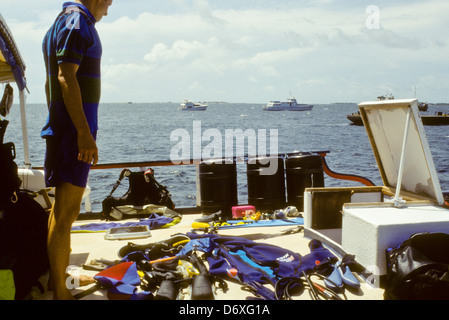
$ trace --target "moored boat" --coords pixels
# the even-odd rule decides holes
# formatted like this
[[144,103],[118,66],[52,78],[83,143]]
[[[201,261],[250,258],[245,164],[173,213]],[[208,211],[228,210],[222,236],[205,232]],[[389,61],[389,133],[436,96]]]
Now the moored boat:
[[360,112],[356,112],[358,113],[353,113],[349,115],[347,115],[347,119],[351,121],[351,124],[361,126],[363,126],[363,121],[361,117]]
[[377,97],[377,100],[380,101],[390,100],[394,100],[394,96],[391,94],[387,95],[382,95]]
[[292,97],[293,98],[290,98],[285,101],[271,101],[264,106],[263,109],[265,111],[308,111],[312,110],[314,106],[309,104],[301,104],[297,102],[297,99]]
[[204,111],[206,110],[208,106],[207,104],[195,103],[189,100],[185,100],[180,106],[180,110],[185,111]]
[[433,115],[421,115],[421,118],[424,125],[430,126],[434,126],[449,125],[449,115],[445,113],[441,112],[435,112],[435,114]]
[[418,105],[419,112],[420,111],[426,112],[428,109],[428,103],[422,102],[421,101]]
[[[428,126],[436,126],[449,125],[449,115],[442,112],[435,112],[435,114],[433,115],[422,115],[424,114],[419,115],[419,116],[422,121],[423,125]],[[352,125],[363,126],[364,124],[361,116],[359,112],[357,113],[351,113],[353,114],[347,116],[347,119],[350,120]],[[419,108],[417,110],[421,111]]]

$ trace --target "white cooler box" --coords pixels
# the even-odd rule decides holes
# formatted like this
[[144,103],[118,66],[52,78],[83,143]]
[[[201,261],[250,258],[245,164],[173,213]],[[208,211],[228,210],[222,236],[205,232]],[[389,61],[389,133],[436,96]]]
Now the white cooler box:
[[[416,232],[440,232],[449,233],[449,211],[445,203],[424,129],[417,106],[417,99],[368,102],[359,105],[362,117],[384,185],[380,187],[328,188],[330,199],[335,198],[335,193],[339,194],[337,201],[326,203],[326,188],[315,188],[305,189],[305,227],[339,245],[342,252],[355,255],[357,261],[373,273],[375,277],[375,285],[379,286],[381,277],[386,275],[386,248],[398,246]],[[326,210],[320,210],[320,207],[332,206],[329,221],[335,221],[330,224],[326,223]],[[368,195],[356,200],[358,194]],[[320,204],[314,198],[323,198]]]

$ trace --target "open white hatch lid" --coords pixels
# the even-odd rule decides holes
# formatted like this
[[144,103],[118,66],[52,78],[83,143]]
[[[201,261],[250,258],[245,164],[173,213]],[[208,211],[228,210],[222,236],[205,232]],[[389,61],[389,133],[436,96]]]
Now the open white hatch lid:
[[359,103],[359,107],[365,127],[385,186],[396,192],[395,201],[401,201],[400,192],[416,195],[418,199],[427,199],[436,202],[440,205],[444,203],[444,199],[422,122],[419,113],[417,99],[404,99],[402,100],[389,100]]

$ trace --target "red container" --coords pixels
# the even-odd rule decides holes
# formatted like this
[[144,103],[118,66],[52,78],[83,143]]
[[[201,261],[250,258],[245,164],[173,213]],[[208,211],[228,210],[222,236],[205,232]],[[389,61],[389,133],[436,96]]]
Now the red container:
[[233,218],[237,218],[248,217],[256,213],[255,207],[251,205],[248,205],[244,206],[233,206],[232,209],[232,216]]

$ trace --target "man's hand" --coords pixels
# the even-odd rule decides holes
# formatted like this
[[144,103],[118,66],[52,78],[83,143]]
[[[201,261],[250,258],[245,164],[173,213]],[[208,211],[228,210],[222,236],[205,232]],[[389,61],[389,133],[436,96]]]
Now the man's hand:
[[89,131],[87,134],[79,134],[78,132],[78,136],[77,140],[79,153],[78,156],[78,160],[81,161],[91,164],[96,165],[98,161],[98,149],[95,141]]

